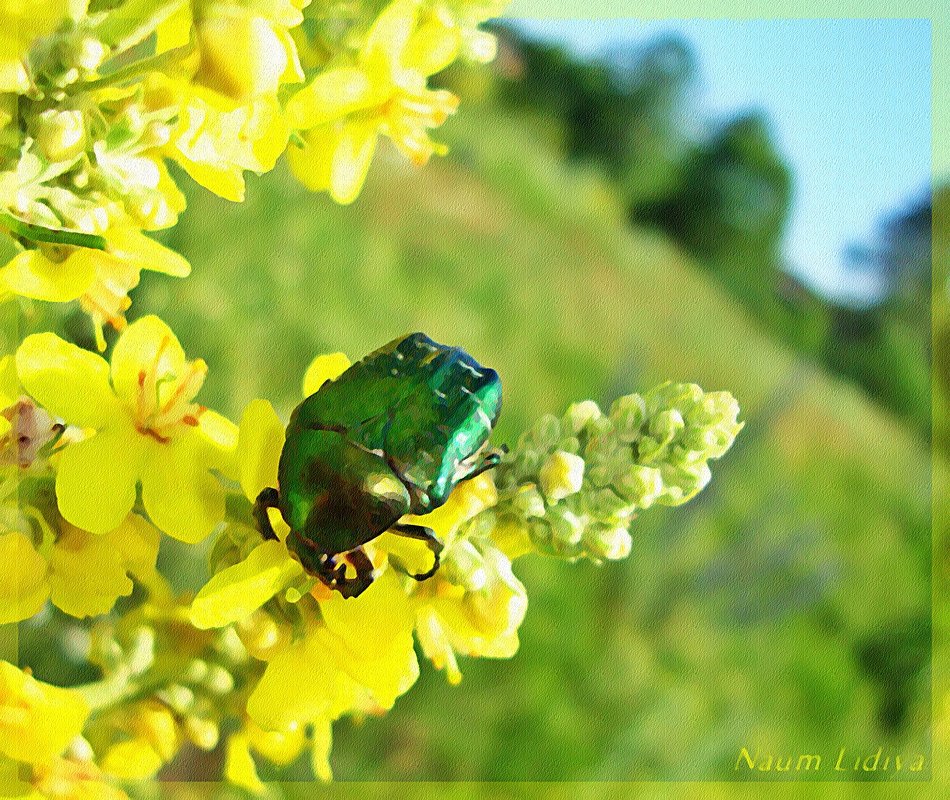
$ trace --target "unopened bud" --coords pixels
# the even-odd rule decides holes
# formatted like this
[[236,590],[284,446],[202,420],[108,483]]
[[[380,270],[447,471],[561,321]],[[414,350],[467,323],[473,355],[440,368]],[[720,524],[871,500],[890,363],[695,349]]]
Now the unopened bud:
[[484,564],[484,560],[481,554],[470,541],[463,539],[455,542],[447,553],[442,566],[446,578],[455,585],[464,587],[466,591],[477,591],[483,588],[488,579]]
[[568,509],[557,506],[549,510],[548,517],[553,533],[553,537],[556,543],[572,547],[578,544],[583,536],[585,524],[583,519]]
[[195,717],[186,717],[184,724],[184,731],[189,740],[197,747],[203,750],[208,751],[214,750],[218,743],[220,734],[218,725],[213,720]]
[[49,109],[39,115],[35,134],[37,143],[46,158],[51,162],[62,162],[73,158],[85,149],[85,128],[82,113],[76,110],[61,111]]
[[234,679],[230,672],[220,665],[214,664],[209,666],[207,677],[205,677],[204,684],[212,694],[222,695],[226,694],[233,690],[234,686]]
[[546,511],[546,506],[543,498],[534,485],[530,485],[521,486],[512,500],[512,504],[522,519],[527,519],[533,517],[543,517]]
[[646,417],[646,405],[644,400],[638,393],[618,398],[613,404],[610,411],[610,416],[614,423],[617,434],[621,441],[628,444],[634,442],[640,436],[641,428]]
[[147,741],[163,761],[169,761],[177,752],[180,741],[178,729],[173,714],[165,705],[156,701],[151,701],[142,704],[136,710],[132,725],[134,731]]
[[644,509],[649,508],[663,492],[664,487],[662,474],[659,469],[641,465],[634,465],[619,478],[615,485],[617,489],[625,498],[638,507]]
[[541,487],[548,500],[555,502],[579,491],[583,483],[585,464],[584,459],[575,454],[562,451],[557,451],[549,457],[541,468],[539,475]]
[[611,527],[596,525],[590,528],[585,537],[585,543],[592,555],[609,560],[619,560],[628,556],[632,548],[632,538],[628,530],[622,526]]
[[564,425],[570,431],[575,434],[580,433],[591,422],[598,419],[602,416],[602,412],[599,406],[593,400],[586,400],[586,401],[575,403],[569,406],[564,416]]
[[85,37],[77,43],[74,58],[75,64],[80,68],[88,72],[96,70],[104,61],[108,53],[108,49],[104,43],[92,37]]

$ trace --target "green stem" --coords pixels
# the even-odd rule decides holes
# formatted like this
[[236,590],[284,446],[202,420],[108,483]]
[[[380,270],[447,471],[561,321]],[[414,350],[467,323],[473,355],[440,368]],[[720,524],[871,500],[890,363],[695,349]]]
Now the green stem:
[[31,241],[74,246],[100,250],[106,250],[107,242],[105,238],[99,235],[64,229],[49,228],[24,221],[6,212],[0,211],[0,224],[14,234]]
[[116,86],[133,81],[151,72],[160,71],[173,64],[179,59],[189,53],[191,49],[188,44],[168,51],[141,59],[115,71],[91,81],[83,82],[78,82],[70,88],[73,93],[90,91],[111,86]]

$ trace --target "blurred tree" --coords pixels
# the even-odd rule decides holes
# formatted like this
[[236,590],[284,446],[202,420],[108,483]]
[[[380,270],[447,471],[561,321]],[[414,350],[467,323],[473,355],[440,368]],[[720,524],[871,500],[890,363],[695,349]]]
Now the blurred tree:
[[849,268],[879,290],[877,296],[864,307],[834,307],[832,324],[822,356],[831,369],[858,382],[883,405],[911,421],[923,435],[930,437],[931,392],[930,388],[931,327],[932,199],[926,197],[915,202],[908,208],[886,216],[874,242],[852,246],[846,256]]

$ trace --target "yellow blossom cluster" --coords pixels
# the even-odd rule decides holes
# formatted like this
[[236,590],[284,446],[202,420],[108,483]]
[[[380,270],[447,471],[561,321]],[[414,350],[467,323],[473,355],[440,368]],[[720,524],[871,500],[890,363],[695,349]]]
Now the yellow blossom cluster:
[[[59,303],[76,301],[91,317],[99,349],[105,350],[104,326],[123,330],[130,294],[144,269],[184,278],[190,265],[143,233],[174,226],[186,203],[167,167],[173,161],[199,185],[231,201],[244,199],[244,172],[269,172],[286,149],[291,170],[309,189],[328,192],[340,204],[354,201],[361,189],[380,136],[388,138],[417,165],[445,150],[428,137],[459,104],[454,94],[428,87],[429,78],[461,57],[485,61],[493,55],[493,38],[476,26],[500,11],[500,4],[433,0],[395,0],[381,9],[373,4],[348,3],[343,19],[332,19],[324,4],[298,0],[162,0],[113,3],[106,12],[88,9],[85,0],[5,0],[0,7],[0,227],[18,251],[0,270],[0,297]],[[345,37],[332,34],[343,25]]]

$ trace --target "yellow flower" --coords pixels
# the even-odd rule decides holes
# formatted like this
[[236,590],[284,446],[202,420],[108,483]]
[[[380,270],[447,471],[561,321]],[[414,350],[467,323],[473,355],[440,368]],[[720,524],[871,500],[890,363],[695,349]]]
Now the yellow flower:
[[272,3],[273,8],[265,8],[268,4],[263,2],[252,9],[235,3],[211,3],[204,8],[195,28],[200,55],[200,63],[194,81],[241,102],[267,95],[275,95],[280,84],[304,80],[294,41],[287,27],[298,25],[303,19],[301,12],[289,3]]
[[10,566],[0,578],[0,624],[26,619],[36,614],[49,598],[59,608],[72,616],[83,617],[108,613],[119,597],[129,595],[133,587],[130,575],[143,579],[154,572],[159,543],[159,532],[141,517],[133,514],[112,531],[103,535],[94,535],[66,523],[51,548],[41,548],[44,554],[37,550],[31,539],[19,531],[10,531],[0,534],[0,560]]
[[457,55],[461,40],[459,28],[450,22],[420,25],[420,2],[416,0],[396,0],[384,9],[370,30],[353,66],[342,66],[325,71],[288,101],[286,112],[292,128],[303,130],[302,145],[288,148],[288,159],[292,170],[305,186],[315,191],[327,190],[338,203],[350,203],[357,197],[365,181],[379,135],[387,136],[415,164],[425,164],[433,153],[443,153],[445,149],[432,141],[427,131],[442,124],[457,108],[458,98],[446,90],[433,91],[427,87],[427,78],[450,64]]
[[156,316],[146,316],[127,327],[115,345],[110,365],[100,357],[47,333],[29,335],[19,347],[16,357],[18,373],[23,386],[41,405],[70,423],[96,431],[92,437],[64,447],[57,470],[56,491],[60,512],[71,524],[97,534],[113,530],[127,517],[136,500],[136,486],[141,484],[142,502],[151,520],[163,531],[186,542],[200,542],[224,516],[225,492],[212,470],[230,473],[236,431],[233,423],[193,402],[208,369],[202,360],[188,361],[174,333]]
[[156,108],[178,106],[179,112],[169,140],[162,151],[165,156],[174,160],[200,185],[226,199],[236,202],[243,201],[245,189],[243,172],[247,170],[260,174],[271,170],[288,142],[289,131],[276,98],[269,96],[258,97],[242,105],[222,104],[220,95],[210,89],[172,81],[156,74],[148,80],[146,102]]
[[[418,676],[418,665],[413,648],[412,632],[413,620],[411,607],[401,582],[394,572],[388,570],[358,597],[347,599],[334,595],[319,603],[322,619],[311,618],[302,637],[271,658],[261,679],[248,700],[247,713],[264,730],[282,730],[294,724],[306,724],[319,720],[334,720],[344,713],[355,710],[380,711],[391,708],[397,698],[411,687]],[[301,674],[309,676],[307,681],[300,681]]]
[[87,761],[79,761],[71,759],[57,759],[50,763],[34,767],[33,782],[40,796],[49,800],[128,800],[126,793],[108,783],[94,763]]
[[48,566],[46,561],[35,549],[31,540],[20,531],[8,531],[0,535],[0,562],[9,566],[0,573],[0,624],[19,621],[33,616],[42,608],[49,596],[49,589],[47,579]]
[[503,658],[512,656],[518,649],[517,631],[526,614],[527,596],[524,587],[512,572],[510,559],[489,539],[481,538],[474,542],[458,534],[468,521],[497,502],[497,494],[490,473],[485,473],[456,487],[446,504],[428,515],[408,518],[413,522],[431,527],[446,545],[443,555],[443,565],[432,579],[419,585],[415,594],[416,632],[423,652],[437,668],[446,670],[450,683],[457,683],[462,679],[455,653],[472,656]]
[[17,761],[33,764],[42,764],[50,761],[61,754],[75,737],[80,734],[89,714],[88,706],[78,692],[53,686],[39,681],[6,661],[0,661],[0,754]]
[[103,535],[92,534],[65,523],[51,554],[49,582],[51,601],[58,607],[72,616],[83,617],[108,613],[118,598],[131,594],[133,585],[129,575],[142,579],[154,572],[160,540],[159,531],[138,515],[131,514],[115,529]]
[[131,227],[118,226],[105,232],[108,245],[104,251],[87,248],[56,245],[44,245],[21,252],[0,269],[0,287],[20,296],[50,302],[67,302],[78,299],[81,307],[92,317],[99,349],[104,350],[103,326],[108,323],[118,330],[123,330],[126,324],[124,314],[131,302],[127,293],[138,284],[141,270],[145,269],[183,278],[190,273],[190,266],[182,257]]
[[517,651],[519,643],[517,633],[527,610],[527,597],[524,587],[512,572],[510,560],[499,550],[490,546],[482,553],[486,579],[482,587],[474,591],[467,591],[462,587],[453,585],[437,574],[433,580],[434,586],[421,593],[417,609],[417,633],[423,652],[437,668],[446,670],[449,681],[454,684],[462,679],[455,654],[508,659]]
[[0,93],[7,92],[23,93],[30,89],[30,80],[23,62],[31,46],[36,40],[53,32],[69,13],[77,18],[84,8],[72,0],[1,0],[0,5],[0,72]]

